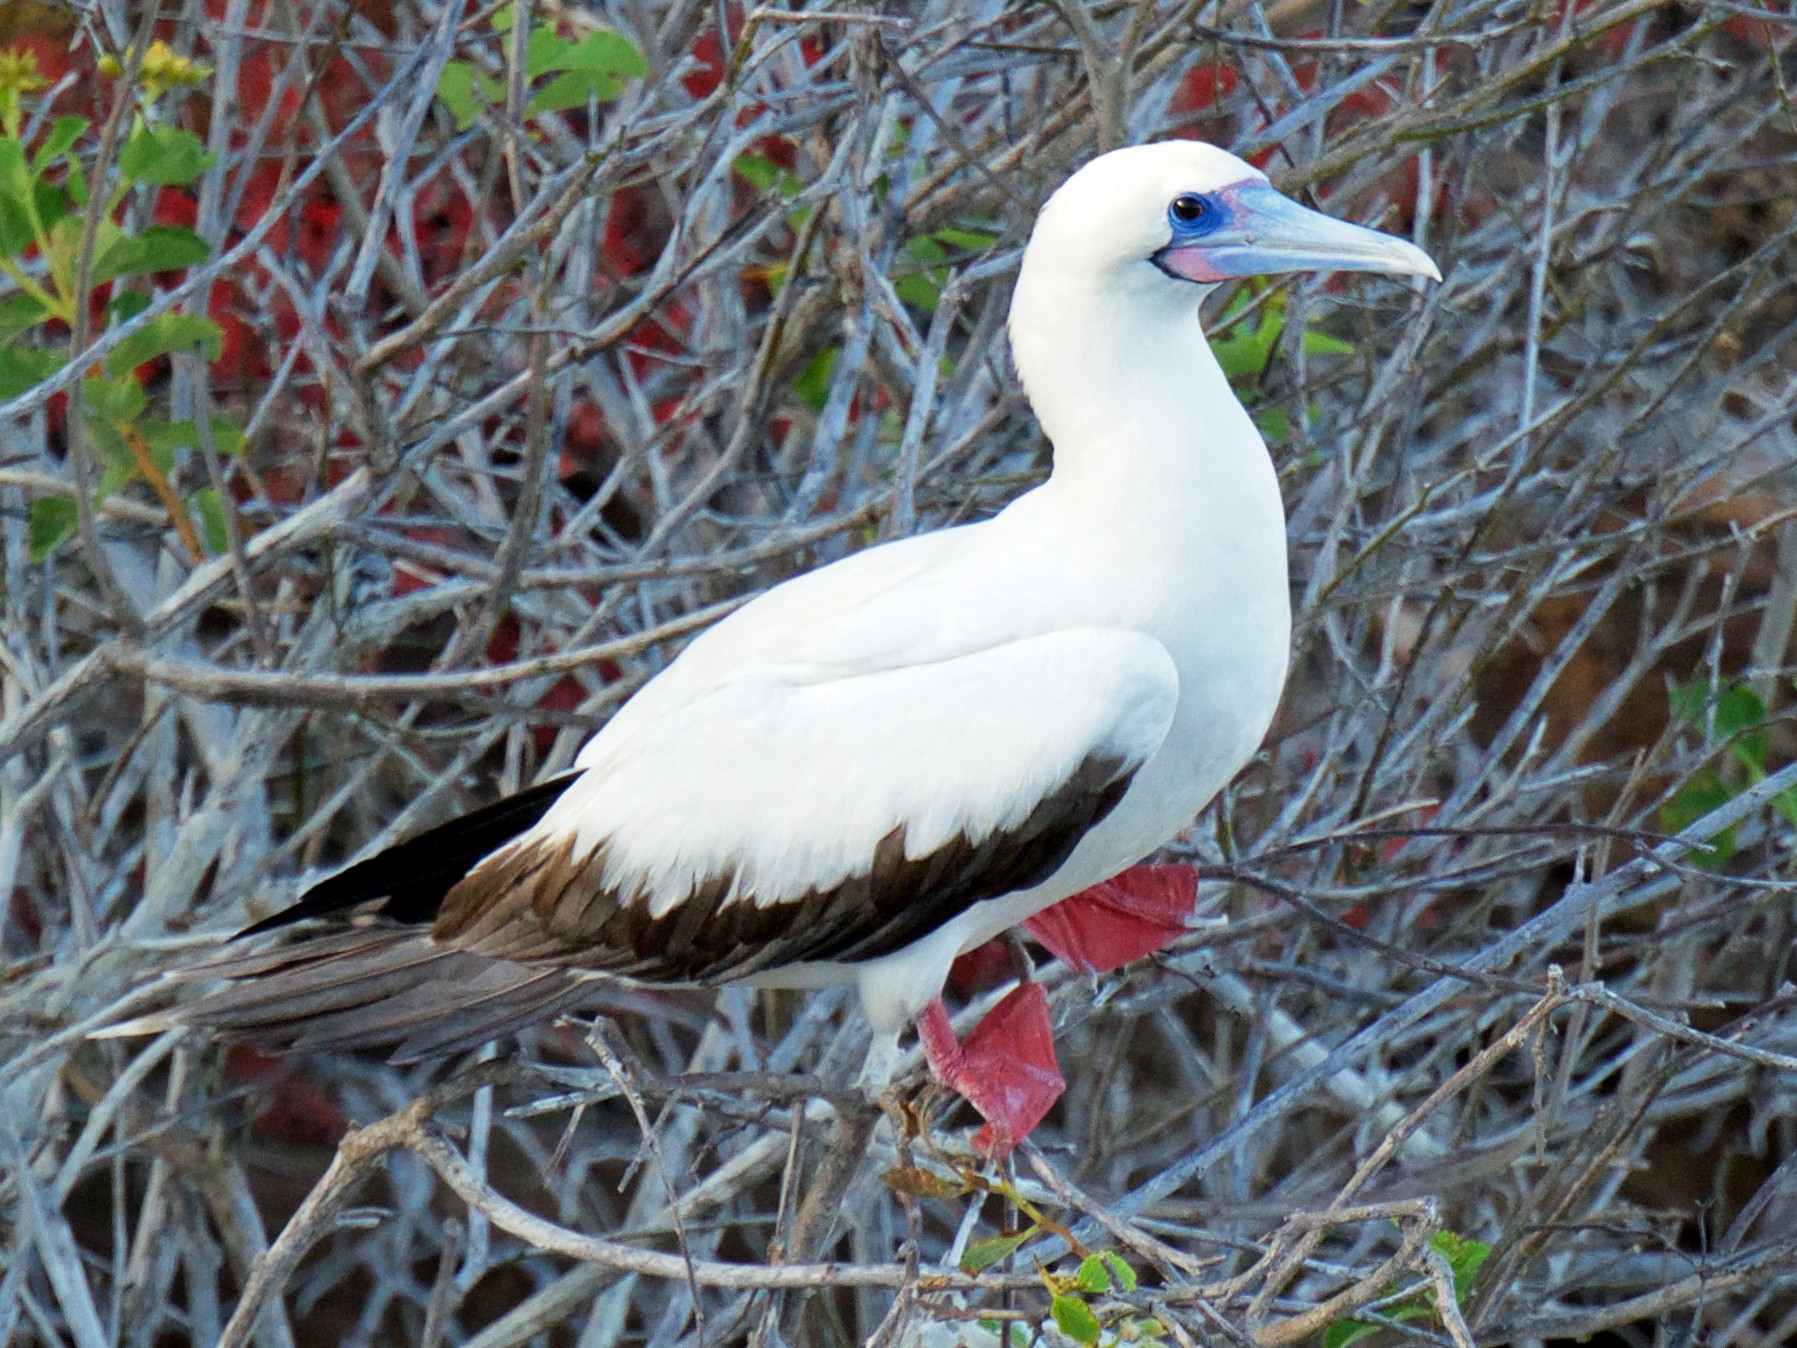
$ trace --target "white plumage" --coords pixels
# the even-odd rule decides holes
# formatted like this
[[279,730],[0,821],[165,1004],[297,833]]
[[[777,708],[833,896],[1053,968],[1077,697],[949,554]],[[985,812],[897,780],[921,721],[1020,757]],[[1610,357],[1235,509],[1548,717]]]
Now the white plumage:
[[861,669],[774,658],[732,668],[709,689],[624,735],[596,740],[580,758],[585,771],[520,845],[574,833],[577,851],[609,846],[605,883],[647,896],[649,915],[660,917],[710,876],[728,872],[733,881],[722,901],[775,905],[864,872],[880,840],[901,822],[907,826],[907,855],[927,856],[963,833],[978,839],[1017,825],[1092,754],[1114,757],[1131,769],[1149,759],[1165,737],[1177,701],[1178,678],[1163,646],[1136,632],[1107,628],[1070,628],[921,656],[909,664],[870,661]]
[[[1009,325],[1018,373],[1055,452],[1052,477],[991,520],[873,548],[772,589],[701,636],[582,749],[570,785],[447,891],[423,954],[504,955],[539,980],[543,968],[791,986],[854,981],[877,1031],[889,1039],[937,995],[952,958],[1039,910],[1128,866],[1181,830],[1252,754],[1272,719],[1286,672],[1289,621],[1283,513],[1274,470],[1260,436],[1231,391],[1199,327],[1198,301],[1221,276],[1322,266],[1435,274],[1413,246],[1306,211],[1273,194],[1257,170],[1207,144],[1172,142],[1103,155],[1071,178],[1042,210],[1016,285]],[[331,959],[364,959],[359,951],[252,974],[271,985],[234,987],[177,1015],[247,1032],[307,1030],[273,984],[318,988]],[[386,891],[350,882],[295,912],[317,916]],[[705,944],[726,928],[760,944],[743,960]],[[311,1042],[357,1042],[352,1020],[313,1033]],[[369,982],[363,1009],[395,997]],[[329,1014],[357,1012],[341,995]]]

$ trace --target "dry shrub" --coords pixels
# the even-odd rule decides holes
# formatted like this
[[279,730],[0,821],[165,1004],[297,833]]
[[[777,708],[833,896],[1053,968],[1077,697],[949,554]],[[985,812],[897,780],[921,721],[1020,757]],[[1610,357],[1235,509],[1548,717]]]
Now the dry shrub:
[[[107,492],[45,561],[30,534],[96,475],[66,426],[67,387],[120,339],[102,313],[77,325],[82,357],[5,405],[0,1037],[4,1342],[243,1343],[996,1342],[979,1316],[1040,1324],[1069,1241],[1122,1256],[1138,1286],[1059,1290],[1067,1330],[1161,1328],[1178,1343],[1342,1342],[1382,1307],[1386,1341],[1760,1344],[1797,1338],[1789,799],[1792,619],[1797,589],[1792,21],[1728,0],[1442,0],[1435,4],[923,4],[807,15],[667,0],[526,12],[566,43],[605,26],[648,55],[584,105],[534,110],[485,9],[249,2],[83,10],[72,49],[50,6],[0,8],[65,83],[26,98],[98,119],[78,150],[99,181],[102,119],[121,102],[94,63],[156,33],[212,71],[153,110],[219,153],[187,188],[134,189],[125,223],[193,226],[211,256],[161,274],[157,294],[220,325],[218,359],[159,358],[136,373],[159,416],[219,415],[249,434],[246,449],[180,448],[168,473]],[[1048,969],[1069,1091],[1007,1184],[967,1162],[965,1115],[921,1083],[910,1137],[839,1092],[865,1033],[844,997],[628,994],[600,1031],[552,1026],[492,1062],[399,1069],[367,1057],[272,1060],[183,1037],[88,1043],[84,1030],[162,996],[145,982],[292,896],[303,877],[549,773],[722,605],[879,538],[989,513],[1046,471],[1046,451],[1007,372],[1002,315],[1034,204],[1095,147],[1171,134],[1205,135],[1256,158],[1287,190],[1424,242],[1448,277],[1441,288],[1311,277],[1213,300],[1210,315],[1283,469],[1300,606],[1292,686],[1266,751],[1170,854],[1204,868],[1206,925],[1169,954],[1095,987]],[[1033,1240],[974,1279],[940,1273],[981,1241],[1040,1217]],[[493,80],[463,125],[434,88],[451,59]],[[207,484],[221,490],[223,538],[177,528]],[[17,342],[65,352],[71,333],[48,325]]]

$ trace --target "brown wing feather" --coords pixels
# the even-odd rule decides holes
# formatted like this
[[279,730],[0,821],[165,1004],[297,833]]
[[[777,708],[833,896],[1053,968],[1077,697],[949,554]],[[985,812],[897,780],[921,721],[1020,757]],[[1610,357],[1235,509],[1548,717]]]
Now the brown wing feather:
[[404,1061],[465,1049],[576,1006],[594,994],[589,971],[651,982],[717,983],[800,960],[870,960],[905,947],[981,901],[1032,886],[1054,873],[1086,833],[1120,801],[1133,774],[1121,760],[1094,756],[1016,826],[975,843],[960,835],[923,857],[907,857],[902,824],[880,840],[862,873],[782,902],[758,904],[753,895],[733,897],[733,875],[712,876],[660,917],[650,917],[649,895],[606,888],[604,849],[576,856],[571,846],[513,846],[448,890],[431,932],[383,920],[317,932],[273,950],[231,953],[187,972],[186,979],[224,979],[226,985],[198,1000],[117,1028],[137,1034],[188,1023],[271,1046],[332,1049],[398,1044],[394,1059]]
[[903,823],[878,843],[865,871],[830,886],[777,902],[757,902],[753,894],[733,897],[732,874],[711,876],[660,916],[651,916],[649,896],[606,887],[604,847],[577,853],[575,842],[519,844],[470,874],[447,893],[431,933],[441,945],[510,961],[598,971],[648,982],[724,982],[780,965],[821,960],[868,961],[894,952],[928,934],[979,902],[1032,887],[1057,871],[1086,833],[1112,810],[1128,788],[1134,770],[1115,757],[1094,754],[1017,825],[975,842],[961,834],[920,858],[907,856]]

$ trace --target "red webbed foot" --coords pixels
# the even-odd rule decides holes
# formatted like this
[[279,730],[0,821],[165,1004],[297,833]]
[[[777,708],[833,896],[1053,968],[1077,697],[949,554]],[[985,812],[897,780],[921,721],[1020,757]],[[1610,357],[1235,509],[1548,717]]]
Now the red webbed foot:
[[1145,865],[1134,867],[1045,909],[1024,923],[1031,936],[1069,967],[1090,974],[1108,972],[1163,948],[1187,932],[1197,901],[1197,869],[1186,865]]
[[921,1044],[935,1077],[964,1097],[987,1122],[973,1137],[975,1147],[996,1159],[1006,1157],[1038,1124],[1066,1088],[1056,1062],[1046,996],[1039,984],[1025,981],[1013,990],[972,1030],[964,1042],[957,1041],[941,999],[934,1001],[916,1021]]
[[[935,1077],[968,1100],[986,1121],[972,1141],[994,1158],[1006,1156],[1034,1129],[1066,1087],[1055,1056],[1046,998],[1040,986],[1026,979],[1000,1002],[962,1042],[957,1042],[941,1000],[934,1002],[916,1021],[920,1040]],[[1197,871],[1186,865],[1138,866],[1070,897],[1027,920],[1024,925],[1033,938],[1069,967],[1088,974],[1106,973],[1165,947],[1185,933],[1197,903]],[[1016,964],[1000,939],[962,955],[951,975],[951,983],[968,992],[1004,978]]]

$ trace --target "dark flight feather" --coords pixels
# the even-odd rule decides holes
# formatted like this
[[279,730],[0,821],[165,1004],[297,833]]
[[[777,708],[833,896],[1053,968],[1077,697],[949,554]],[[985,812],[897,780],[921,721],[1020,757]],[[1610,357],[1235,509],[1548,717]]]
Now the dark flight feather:
[[378,915],[400,923],[421,924],[433,920],[444,895],[484,858],[534,825],[581,774],[576,772],[561,775],[434,827],[331,876],[308,890],[295,904],[242,930],[238,937],[257,935],[304,920],[342,913],[379,898]]

